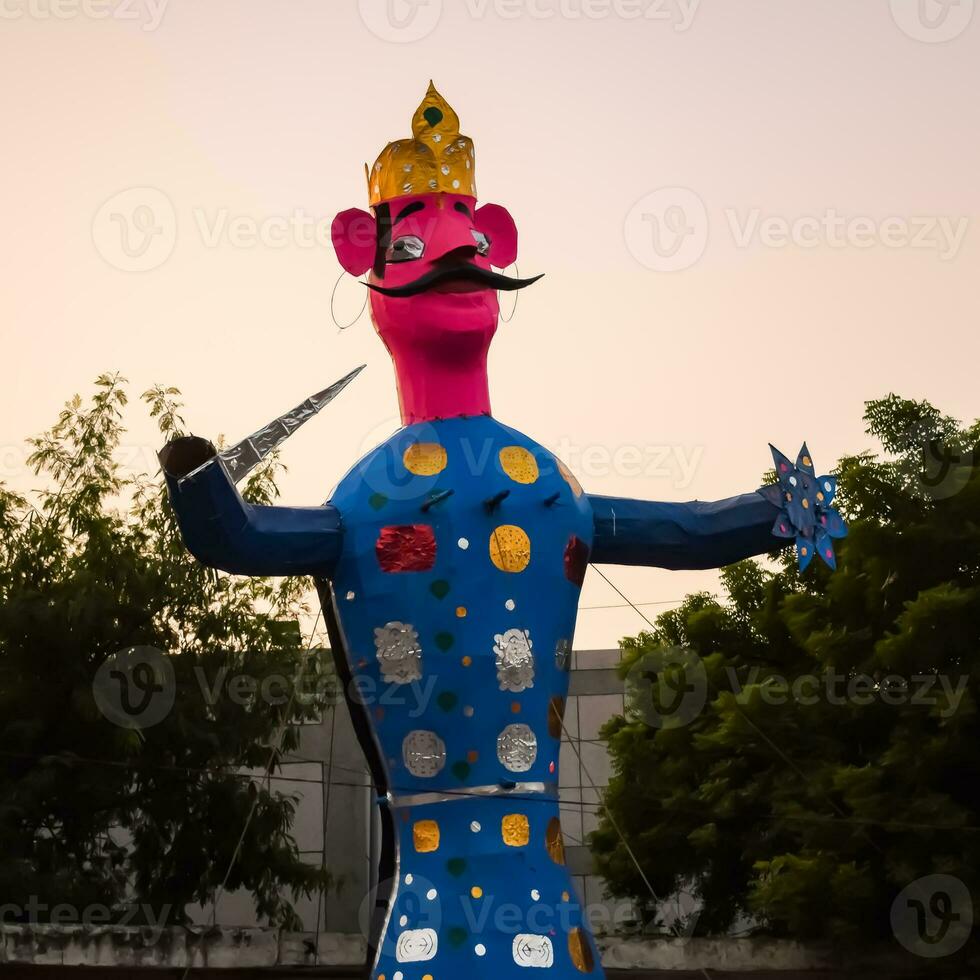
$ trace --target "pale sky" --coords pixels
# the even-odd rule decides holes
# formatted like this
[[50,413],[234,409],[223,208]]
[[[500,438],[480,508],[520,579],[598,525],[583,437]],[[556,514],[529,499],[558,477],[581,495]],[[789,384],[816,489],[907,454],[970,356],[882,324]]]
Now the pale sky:
[[[0,310],[7,370],[0,392],[0,478],[26,489],[23,439],[50,425],[63,401],[104,371],[120,370],[137,393],[156,381],[181,387],[194,432],[238,439],[364,361],[369,367],[350,389],[285,447],[284,502],[317,504],[359,456],[396,427],[397,409],[391,365],[366,316],[342,334],[330,319],[329,298],[340,269],[323,234],[336,211],[366,204],[363,169],[389,140],[404,137],[430,77],[460,115],[462,131],[475,141],[479,198],[508,206],[519,225],[521,274],[546,277],[521,295],[514,321],[502,326],[490,358],[494,414],[562,455],[589,491],[651,499],[711,499],[754,489],[769,463],[769,440],[792,456],[806,438],[819,468],[872,444],[862,431],[862,402],[890,391],[931,401],[960,419],[977,417],[978,275],[980,25],[972,0],[601,0],[168,0],[0,0],[0,115],[2,131]],[[632,610],[588,608],[622,601],[591,571],[583,593],[577,647],[608,647],[644,626]],[[714,574],[607,568],[606,573],[636,602],[667,602],[717,582]],[[160,439],[134,407],[130,456],[149,463]],[[338,313],[356,314],[364,288],[346,278],[338,290]]]

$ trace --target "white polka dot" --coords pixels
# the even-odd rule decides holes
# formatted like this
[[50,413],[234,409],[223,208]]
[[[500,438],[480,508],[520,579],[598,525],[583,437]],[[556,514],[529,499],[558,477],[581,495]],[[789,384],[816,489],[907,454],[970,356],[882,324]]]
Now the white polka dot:
[[460,549],[464,550],[468,549],[469,545],[469,541],[465,537],[461,537],[458,541],[458,545]]
[[474,946],[474,951],[476,955],[481,957],[486,954],[486,947],[481,943]]
[[531,899],[536,902],[540,900],[540,892],[536,889],[532,889],[530,893]]
[[428,900],[434,900],[437,896],[437,892],[435,888],[430,888],[426,895]]
[[410,873],[405,875],[405,885],[411,885],[414,880],[413,875]]
[[505,607],[508,611],[512,611],[515,609],[516,605],[515,601],[512,599],[508,599],[505,603]]
[[460,185],[460,181],[457,179],[452,180],[452,185],[454,189],[458,189]]
[[403,974],[401,971],[397,971],[397,972],[393,974],[393,980],[403,980]]
[[463,713],[465,717],[472,717],[474,713],[474,710],[472,706],[464,706]]
[[471,832],[475,833],[479,833],[481,829],[481,824],[477,821],[472,821],[470,825]]
[[407,924],[409,918],[405,915],[402,915],[399,921],[399,925],[404,928]]
[[346,600],[351,601],[355,599],[355,592],[353,591],[348,591],[346,595]]
[[830,492],[832,486],[830,482],[824,482],[824,487],[827,492]]

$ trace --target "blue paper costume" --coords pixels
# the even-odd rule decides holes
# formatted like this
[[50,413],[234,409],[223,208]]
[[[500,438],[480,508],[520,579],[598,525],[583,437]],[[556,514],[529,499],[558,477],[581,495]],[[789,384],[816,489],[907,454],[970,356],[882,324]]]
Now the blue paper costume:
[[[587,495],[559,459],[521,433],[496,421],[482,402],[486,347],[496,324],[495,288],[514,288],[487,280],[509,255],[509,229],[498,210],[481,219],[472,184],[460,188],[458,174],[471,174],[465,143],[444,174],[438,154],[460,140],[455,115],[431,88],[413,123],[417,145],[388,147],[371,173],[374,243],[363,255],[345,239],[349,211],[334,224],[338,255],[349,271],[371,268],[372,314],[397,366],[405,427],[351,468],[327,505],[309,508],[249,506],[239,497],[225,461],[202,438],[177,439],[160,454],[186,545],[204,563],[240,574],[316,576],[341,674],[352,681],[351,711],[376,782],[386,838],[382,861],[383,903],[372,941],[371,977],[381,980],[445,980],[524,977],[530,968],[554,978],[602,977],[601,965],[565,864],[557,797],[559,746],[579,594],[589,561],[680,568],[711,568],[772,550],[793,536],[832,563],[829,538],[844,531],[830,507],[831,478],[817,480],[805,448],[796,466],[776,456],[779,485],[712,503],[658,503]],[[422,171],[426,193],[386,194],[386,180]]]

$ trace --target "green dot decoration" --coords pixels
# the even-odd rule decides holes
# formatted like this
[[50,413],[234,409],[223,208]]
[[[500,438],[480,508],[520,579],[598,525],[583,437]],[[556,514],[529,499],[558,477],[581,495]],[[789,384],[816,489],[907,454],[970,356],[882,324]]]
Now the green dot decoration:
[[453,692],[447,691],[439,694],[437,698],[437,703],[442,710],[448,712],[454,708],[458,702],[458,696]]
[[433,127],[443,120],[443,113],[437,106],[428,106],[423,112],[423,116],[428,124]]

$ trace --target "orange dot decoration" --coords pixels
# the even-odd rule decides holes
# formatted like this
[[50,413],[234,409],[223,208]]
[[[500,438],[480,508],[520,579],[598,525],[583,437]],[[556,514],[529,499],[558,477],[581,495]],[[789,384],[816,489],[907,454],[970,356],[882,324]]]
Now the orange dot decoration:
[[584,973],[592,972],[594,968],[594,959],[589,942],[580,928],[574,927],[568,935],[568,948],[570,957],[577,970]]
[[539,479],[539,469],[538,464],[533,454],[525,448],[518,446],[509,446],[501,449],[498,455],[501,467],[506,475],[515,482],[522,484],[533,484]]
[[417,853],[430,853],[438,850],[440,841],[440,832],[438,823],[433,820],[428,819],[416,821],[413,826],[413,844]]
[[507,814],[501,820],[501,836],[504,844],[511,847],[519,847],[527,845],[530,839],[530,830],[528,818],[523,814]]
[[562,734],[563,724],[563,720],[565,709],[565,701],[563,697],[559,696],[553,696],[549,702],[547,718],[547,728],[549,735],[553,738],[560,739]]
[[559,460],[557,464],[559,472],[562,477],[572,490],[576,497],[581,497],[584,491],[581,485],[577,479],[564,463]]
[[563,838],[559,819],[556,817],[550,820],[546,828],[545,841],[545,846],[548,853],[555,864],[564,865],[565,861]]
[[403,462],[406,469],[414,475],[423,476],[433,476],[443,471],[447,465],[448,459],[446,449],[438,443],[424,442],[411,444],[403,453]]

